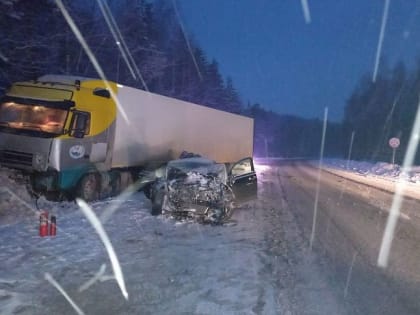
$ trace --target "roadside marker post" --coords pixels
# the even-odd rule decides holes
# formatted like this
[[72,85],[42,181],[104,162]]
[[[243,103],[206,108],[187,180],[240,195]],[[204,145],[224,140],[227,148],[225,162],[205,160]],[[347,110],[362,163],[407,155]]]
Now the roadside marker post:
[[400,141],[399,138],[393,137],[394,138],[390,138],[388,144],[389,142],[389,146],[393,149],[392,159],[392,163],[394,166],[395,162],[395,158],[396,150],[399,146],[400,145]]

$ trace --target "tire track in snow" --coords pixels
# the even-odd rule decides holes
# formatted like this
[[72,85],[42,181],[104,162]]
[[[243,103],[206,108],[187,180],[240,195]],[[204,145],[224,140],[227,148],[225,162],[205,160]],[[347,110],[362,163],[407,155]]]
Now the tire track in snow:
[[336,288],[331,286],[324,277],[318,265],[318,257],[309,251],[309,244],[295,218],[293,205],[290,204],[284,185],[283,180],[293,180],[288,174],[284,174],[281,168],[273,166],[270,170],[261,175],[262,190],[260,198],[265,200],[264,209],[270,226],[267,230],[267,254],[266,263],[273,277],[273,281],[278,291],[277,299],[280,306],[281,314],[347,314],[346,307],[334,292]]

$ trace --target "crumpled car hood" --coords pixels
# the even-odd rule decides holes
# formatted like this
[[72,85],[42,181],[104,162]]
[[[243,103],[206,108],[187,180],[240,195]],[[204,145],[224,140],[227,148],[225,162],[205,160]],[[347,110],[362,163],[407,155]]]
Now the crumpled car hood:
[[167,201],[171,211],[184,211],[203,212],[209,207],[217,207],[222,205],[224,196],[223,189],[223,182],[217,177],[211,177],[193,171],[186,173],[186,177],[175,179],[168,182],[168,195]]

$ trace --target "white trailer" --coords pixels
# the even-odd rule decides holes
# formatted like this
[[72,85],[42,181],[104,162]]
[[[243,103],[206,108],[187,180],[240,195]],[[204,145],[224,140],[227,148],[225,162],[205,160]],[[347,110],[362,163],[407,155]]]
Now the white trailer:
[[128,118],[127,122],[122,115],[117,115],[116,123],[114,148],[112,162],[112,167],[120,167],[142,165],[151,161],[165,161],[178,158],[183,151],[196,153],[219,162],[233,162],[245,157],[253,156],[253,119],[243,116],[222,111],[128,87],[119,87],[117,96],[122,109]]

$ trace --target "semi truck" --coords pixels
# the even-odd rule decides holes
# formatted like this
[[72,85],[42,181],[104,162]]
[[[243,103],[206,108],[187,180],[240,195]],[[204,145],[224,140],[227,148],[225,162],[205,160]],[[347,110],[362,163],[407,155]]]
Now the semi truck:
[[179,157],[182,152],[193,152],[218,162],[231,163],[246,157],[252,157],[253,149],[253,119],[122,85],[115,82],[92,78],[62,75],[44,75],[35,80],[13,83],[0,100],[0,166],[19,169],[29,175],[32,190],[51,199],[59,197],[79,197],[89,201],[117,194],[132,183],[143,169],[151,169]]

